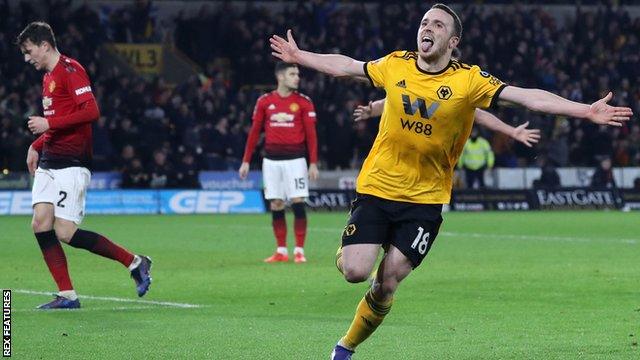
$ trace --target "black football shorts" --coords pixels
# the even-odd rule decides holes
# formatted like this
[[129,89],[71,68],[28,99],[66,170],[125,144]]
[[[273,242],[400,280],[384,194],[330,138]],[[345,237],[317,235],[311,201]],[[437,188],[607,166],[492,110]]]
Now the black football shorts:
[[354,244],[379,244],[384,247],[392,245],[402,252],[411,262],[415,269],[426,256],[435,240],[443,220],[441,215],[442,209],[442,204],[419,204],[389,200],[365,194],[357,194],[356,198],[351,205],[350,217],[342,235],[342,247]]

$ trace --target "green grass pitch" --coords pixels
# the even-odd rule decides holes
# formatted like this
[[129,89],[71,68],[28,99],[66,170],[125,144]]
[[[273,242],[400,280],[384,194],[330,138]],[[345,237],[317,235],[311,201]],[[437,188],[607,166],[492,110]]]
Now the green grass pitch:
[[[120,264],[65,246],[74,285],[80,296],[83,308],[77,311],[37,311],[33,308],[51,298],[35,292],[52,292],[55,288],[29,227],[29,217],[0,217],[0,287],[13,289],[13,357],[17,359],[328,359],[331,349],[350,323],[356,305],[366,290],[367,284],[346,284],[334,267],[334,256],[347,213],[310,213],[306,264],[267,264],[261,263],[275,248],[268,215],[148,216],[88,216],[82,227],[100,232],[134,251],[153,257],[153,284],[147,296],[138,301],[131,278]],[[636,213],[606,212],[531,212],[523,213],[446,213],[441,233],[424,263],[400,285],[393,309],[377,332],[357,350],[355,359],[640,359],[637,342],[640,335],[640,215]],[[293,237],[292,218],[288,216],[289,240]]]

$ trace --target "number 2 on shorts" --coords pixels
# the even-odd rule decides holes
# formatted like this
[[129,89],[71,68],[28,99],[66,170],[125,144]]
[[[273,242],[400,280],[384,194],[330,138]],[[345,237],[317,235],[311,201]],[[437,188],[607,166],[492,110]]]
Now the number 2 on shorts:
[[67,195],[67,192],[63,191],[61,191],[60,190],[59,195],[61,195],[61,199],[57,202],[57,206],[63,208],[65,207],[65,205],[61,203],[66,199]]
[[418,227],[418,233],[411,246],[411,248],[416,249],[416,247],[418,251],[422,256],[426,253],[428,246],[428,245],[430,238],[430,234],[429,232],[425,233],[423,227]]

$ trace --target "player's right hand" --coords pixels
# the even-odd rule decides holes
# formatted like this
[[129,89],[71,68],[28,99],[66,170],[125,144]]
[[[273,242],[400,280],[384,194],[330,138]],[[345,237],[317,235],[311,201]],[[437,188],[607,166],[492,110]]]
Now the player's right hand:
[[353,113],[354,121],[358,121],[365,120],[371,118],[372,112],[372,101],[370,101],[367,106],[359,105],[357,106]]
[[38,164],[39,155],[37,151],[32,148],[34,147],[30,146],[28,150],[26,162],[28,167],[28,171],[29,171],[31,175],[34,175]]
[[249,171],[249,163],[247,162],[243,162],[239,170],[239,177],[244,180],[247,176]]
[[275,57],[285,62],[290,63],[295,63],[297,62],[296,58],[300,50],[297,45],[293,38],[291,29],[287,29],[287,40],[277,35],[273,35],[269,40],[271,44],[271,48],[273,49],[272,54]]

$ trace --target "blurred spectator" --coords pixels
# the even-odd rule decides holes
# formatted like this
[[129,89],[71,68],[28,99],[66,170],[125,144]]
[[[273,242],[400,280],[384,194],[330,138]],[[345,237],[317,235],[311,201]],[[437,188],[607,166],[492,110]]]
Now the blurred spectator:
[[613,154],[613,139],[611,135],[608,130],[607,126],[602,125],[598,126],[598,131],[593,134],[590,143],[590,147],[592,150],[592,154],[595,159],[606,157],[611,157]]
[[458,167],[464,169],[465,173],[467,188],[471,189],[476,188],[480,188],[481,189],[485,187],[484,178],[484,174],[485,170],[493,168],[495,158],[489,142],[484,138],[480,136],[478,129],[474,127],[469,138],[465,144],[458,163]]
[[209,170],[228,170],[226,158],[229,155],[233,153],[232,146],[229,135],[227,118],[220,118],[214,127],[209,123],[206,124],[202,133],[202,141],[205,155],[206,167]]
[[176,168],[176,187],[181,188],[200,188],[197,165],[196,167],[194,156],[190,152],[186,152],[183,156],[180,163]]
[[351,119],[343,112],[341,112],[336,115],[335,121],[332,121],[327,127],[327,131],[331,138],[331,142],[328,141],[322,146],[326,149],[323,149],[326,154],[327,167],[329,170],[342,169],[349,169],[351,160],[350,154],[353,146],[353,137],[354,139],[353,125]]
[[592,177],[591,186],[599,188],[616,188],[615,180],[613,175],[611,159],[607,158],[603,158],[596,169]]
[[552,162],[548,161],[546,159],[542,161],[541,171],[542,170],[540,178],[534,181],[533,186],[535,188],[553,189],[561,187],[561,182],[560,177],[554,166]]
[[627,143],[629,147],[628,148],[628,154],[630,161],[629,166],[640,166],[640,125],[636,123],[631,127],[631,131],[628,137]]
[[633,190],[638,191],[640,191],[640,177],[639,177],[635,179],[633,185],[634,183]]
[[8,117],[0,118],[0,170],[9,169],[13,171],[27,171],[26,158],[27,150],[30,145],[32,137],[28,132],[24,126],[18,126],[15,121]]
[[175,175],[174,170],[170,163],[167,161],[167,157],[166,153],[162,150],[155,150],[153,156],[153,162],[150,168],[149,175],[150,173],[150,181],[149,186],[152,188],[168,188],[173,187]]
[[131,162],[136,156],[134,147],[130,144],[125,144],[122,148],[120,155],[115,163],[115,169],[119,171],[123,171]]
[[92,168],[96,171],[108,171],[112,170],[112,163],[113,147],[110,138],[110,132],[107,126],[107,118],[102,115],[94,125],[92,130],[93,132],[93,157]]
[[573,138],[569,147],[569,163],[575,166],[586,166],[590,162],[587,149],[588,147],[587,145],[584,131],[580,128],[578,128],[572,134]]
[[149,185],[150,176],[145,170],[140,159],[135,157],[123,170],[122,183],[122,188],[126,189],[130,188],[132,189],[147,188]]
[[354,144],[355,142],[354,151],[354,159],[352,163],[352,167],[356,168],[360,168],[364,160],[368,154],[375,139],[375,135],[368,125],[376,121],[358,121],[355,126],[355,135]]
[[561,119],[553,132],[552,138],[549,144],[548,158],[548,162],[551,162],[554,166],[563,167],[569,165],[569,146],[568,137],[570,129],[569,122],[565,119]]
[[506,134],[495,132],[491,140],[491,147],[494,152],[495,156],[495,167],[505,167],[512,168],[517,167],[517,158],[513,150],[513,146],[514,142],[512,138]]

